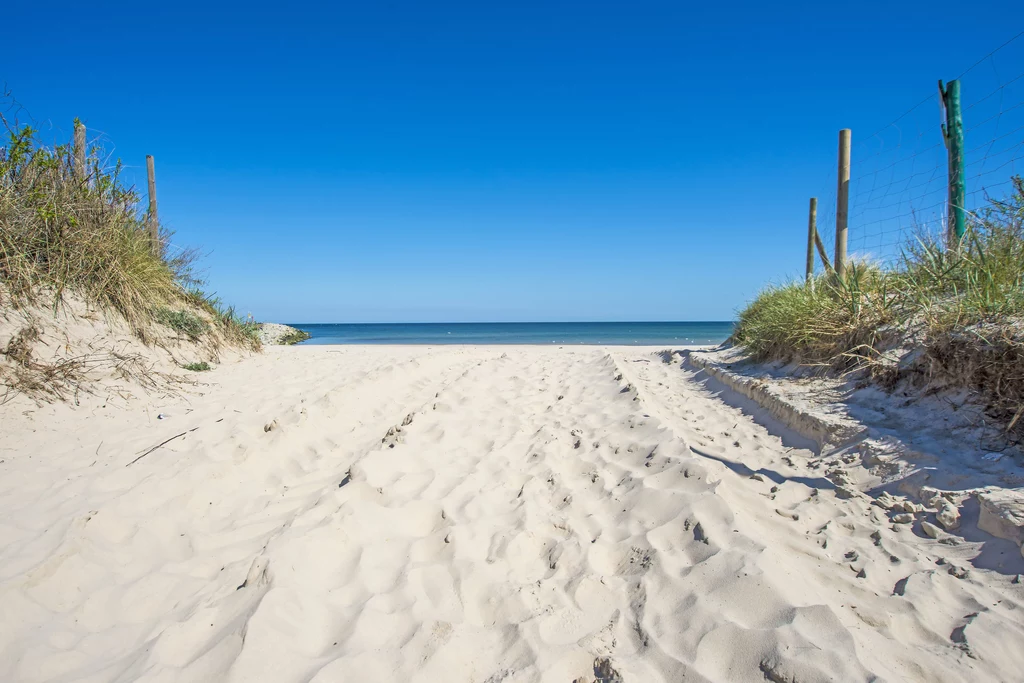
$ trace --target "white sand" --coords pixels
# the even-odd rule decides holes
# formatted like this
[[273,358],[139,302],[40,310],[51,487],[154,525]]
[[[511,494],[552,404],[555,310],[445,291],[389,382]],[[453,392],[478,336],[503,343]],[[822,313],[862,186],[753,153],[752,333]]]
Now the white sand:
[[[595,661],[603,681],[1024,681],[1024,587],[981,561],[983,542],[941,543],[890,521],[868,498],[837,499],[830,483],[808,465],[815,455],[760,425],[648,349],[489,347],[282,347],[200,376],[209,383],[182,397],[106,401],[103,395],[36,408],[17,400],[0,408],[0,681],[385,681],[506,682],[595,680]],[[126,466],[150,447],[183,432],[187,433]]]

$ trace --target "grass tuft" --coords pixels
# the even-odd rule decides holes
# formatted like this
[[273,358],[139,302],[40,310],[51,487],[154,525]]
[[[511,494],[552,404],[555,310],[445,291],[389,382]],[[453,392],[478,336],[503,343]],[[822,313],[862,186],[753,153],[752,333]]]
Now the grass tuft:
[[77,171],[72,144],[48,146],[39,141],[36,129],[0,118],[6,129],[6,140],[0,141],[0,305],[18,307],[35,303],[42,297],[50,297],[55,309],[65,293],[75,293],[103,310],[118,312],[142,340],[152,322],[163,323],[194,341],[209,330],[209,325],[197,314],[205,312],[221,328],[228,340],[258,350],[259,342],[252,321],[243,320],[230,309],[225,310],[198,289],[202,283],[196,276],[197,249],[175,250],[173,255],[167,247],[171,233],[161,228],[155,244],[150,235],[148,218],[138,192],[121,180],[122,161],[112,162],[97,143],[88,148],[84,171]]
[[84,177],[74,172],[73,150],[69,144],[49,148],[37,142],[35,129],[28,126],[9,128],[5,146],[0,146],[0,277],[15,305],[32,299],[44,291],[52,293],[56,302],[64,292],[73,291],[104,307],[116,310],[137,330],[144,329],[152,307],[172,302],[180,297],[177,268],[188,268],[187,259],[171,263],[150,241],[136,191],[120,181],[121,161],[108,168],[102,166],[100,149],[91,149]]
[[211,366],[207,362],[203,361],[204,362],[197,362],[184,365],[182,367],[187,370],[198,372],[211,370]]
[[992,412],[1018,422],[1024,408],[1024,180],[1014,176],[1012,193],[971,218],[967,233],[959,244],[947,247],[932,237],[920,236],[905,246],[901,260],[889,269],[858,262],[849,268],[844,282],[831,273],[816,277],[810,287],[800,280],[766,288],[740,314],[734,338],[760,360],[795,362],[838,373],[866,369],[889,385],[914,373],[974,389],[984,396]]
[[157,308],[154,313],[154,317],[157,321],[187,337],[193,341],[197,341],[208,329],[207,323],[196,314],[185,310],[173,310],[166,308]]
[[[122,318],[143,342],[150,342],[154,324],[169,327],[193,342],[200,341],[215,350],[224,342],[258,351],[260,343],[255,324],[201,292],[202,281],[194,274],[199,251],[168,247],[172,233],[159,227],[157,240],[151,238],[149,218],[136,190],[121,179],[122,163],[111,159],[100,145],[94,143],[87,149],[84,168],[78,166],[72,144],[43,145],[33,127],[9,121],[0,113],[0,131],[6,130],[6,139],[0,139],[0,312],[46,304],[57,310],[66,295],[72,295],[109,314]],[[30,326],[9,339],[0,351],[0,403],[19,393],[43,399],[62,399],[88,382],[87,369],[107,368],[150,387],[155,373],[136,356],[113,351],[44,363],[31,355],[36,334]],[[11,102],[9,95],[1,94],[0,104]]]

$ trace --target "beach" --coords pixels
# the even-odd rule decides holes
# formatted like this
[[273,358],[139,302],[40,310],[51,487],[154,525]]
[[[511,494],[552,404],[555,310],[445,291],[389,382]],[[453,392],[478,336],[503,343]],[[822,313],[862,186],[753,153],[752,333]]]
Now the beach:
[[603,681],[1012,681],[1024,677],[1024,594],[1017,578],[979,562],[972,543],[945,544],[894,523],[867,497],[841,497],[826,471],[843,467],[846,454],[830,455],[721,389],[680,355],[653,346],[326,346],[268,347],[263,354],[228,362],[171,392],[103,390],[62,403],[11,402],[0,413],[0,681],[435,681],[489,683]]

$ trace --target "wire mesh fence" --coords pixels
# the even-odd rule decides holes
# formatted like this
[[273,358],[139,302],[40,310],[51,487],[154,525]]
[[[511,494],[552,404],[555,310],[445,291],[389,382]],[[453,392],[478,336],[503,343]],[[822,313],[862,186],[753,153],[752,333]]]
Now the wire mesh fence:
[[[864,136],[854,130],[849,184],[848,259],[890,264],[898,260],[907,244],[924,236],[942,240],[947,233],[949,178],[949,160],[942,125],[945,120],[937,81],[932,87],[932,93],[874,133]],[[964,206],[970,218],[1013,191],[1012,176],[1024,174],[1024,32],[1021,32],[960,74],[964,137]],[[831,186],[820,194],[818,213],[819,233],[830,255],[834,253],[837,188],[833,171]]]

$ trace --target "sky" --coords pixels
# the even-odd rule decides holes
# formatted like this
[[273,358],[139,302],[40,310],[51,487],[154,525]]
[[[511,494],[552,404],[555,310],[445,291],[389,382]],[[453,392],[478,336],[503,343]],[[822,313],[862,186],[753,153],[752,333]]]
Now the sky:
[[155,155],[160,217],[178,246],[200,246],[208,289],[258,320],[313,322],[728,320],[765,284],[803,275],[808,197],[834,184],[837,130],[875,131],[1024,28],[1024,4],[1017,2],[698,3],[684,2],[392,2],[283,3],[10,3],[6,8],[0,79],[45,135],[65,140],[77,115],[126,163],[130,180],[145,187],[145,154]]

